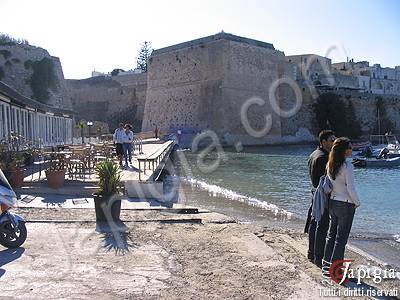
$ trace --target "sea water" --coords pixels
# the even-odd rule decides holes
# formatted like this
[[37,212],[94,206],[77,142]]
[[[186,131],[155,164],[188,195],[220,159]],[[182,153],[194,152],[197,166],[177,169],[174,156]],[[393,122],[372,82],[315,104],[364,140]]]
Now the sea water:
[[[175,157],[175,163],[178,167],[181,181],[188,188],[184,189],[187,201],[238,217],[242,221],[261,221],[272,217],[277,220],[302,224],[306,217],[311,201],[311,185],[308,173],[307,161],[310,153],[317,147],[308,146],[288,146],[248,147],[239,152],[234,149],[224,149],[222,153],[211,152],[205,155],[184,150]],[[400,241],[400,168],[391,168],[361,169],[355,168],[355,184],[361,203],[361,207],[357,209],[351,233],[377,237],[388,237],[393,241]]]

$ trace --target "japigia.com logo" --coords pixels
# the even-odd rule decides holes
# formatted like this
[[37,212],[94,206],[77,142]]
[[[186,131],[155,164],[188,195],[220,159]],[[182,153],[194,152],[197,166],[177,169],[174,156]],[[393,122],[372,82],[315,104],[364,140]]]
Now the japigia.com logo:
[[[323,262],[323,280],[322,282],[332,287],[328,289],[320,289],[320,296],[330,296],[328,297],[337,296],[388,296],[397,297],[399,292],[397,288],[390,290],[383,290],[367,285],[363,281],[366,279],[371,280],[376,284],[380,284],[385,279],[400,279],[400,272],[398,272],[394,269],[382,269],[368,264],[368,266],[360,265],[352,268],[351,264],[354,260],[337,260],[332,263]],[[341,290],[334,287],[334,283],[346,286],[345,290]],[[349,280],[353,284],[348,285]]]
[[351,267],[352,260],[337,260],[331,263],[324,262],[323,271],[323,275],[325,279],[330,279],[338,284],[345,284],[350,280],[358,284],[361,284],[363,279],[372,279],[373,282],[377,284],[381,283],[383,279],[393,279],[400,278],[400,272],[396,272],[395,269],[383,269],[376,267],[367,266],[363,266]]
[[326,266],[324,266],[323,271],[324,277],[326,274],[326,270],[327,266],[329,266],[328,271],[329,278],[335,282],[339,284],[347,283],[349,279],[348,279],[347,275],[348,271],[350,268],[350,264],[353,260],[337,260],[330,264],[325,264]]

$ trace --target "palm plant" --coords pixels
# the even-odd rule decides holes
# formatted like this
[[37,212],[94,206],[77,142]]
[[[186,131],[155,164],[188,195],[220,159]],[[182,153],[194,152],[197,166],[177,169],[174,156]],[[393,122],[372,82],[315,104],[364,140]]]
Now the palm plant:
[[98,194],[104,196],[110,196],[115,194],[119,192],[119,188],[121,183],[121,177],[120,170],[117,164],[116,164],[111,160],[106,160],[96,165],[96,171],[99,178],[99,189]]
[[81,133],[81,136],[82,144],[84,144],[84,134],[83,129],[84,131],[85,123],[82,121],[81,121],[77,123],[76,127],[79,129],[80,129]]
[[99,189],[97,193],[93,194],[94,198],[95,205],[96,219],[97,222],[106,222],[110,221],[110,217],[114,221],[119,220],[121,205],[121,201],[119,193],[121,181],[120,168],[111,160],[107,160],[100,163],[96,166],[96,171],[99,178],[99,184],[98,182]]

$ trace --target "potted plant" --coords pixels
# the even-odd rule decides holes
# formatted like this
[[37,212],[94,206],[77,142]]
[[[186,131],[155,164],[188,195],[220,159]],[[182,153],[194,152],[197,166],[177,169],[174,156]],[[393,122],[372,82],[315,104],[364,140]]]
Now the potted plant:
[[66,167],[66,162],[65,155],[61,154],[55,154],[50,157],[52,158],[51,159],[49,169],[45,171],[46,177],[48,184],[51,188],[57,189],[63,186],[65,181]]
[[29,166],[27,165],[31,165],[34,161],[34,154],[33,156],[34,151],[31,147],[27,149],[23,152],[24,165]]
[[24,176],[24,171],[23,167],[24,159],[23,155],[19,152],[15,151],[7,151],[9,150],[1,152],[1,159],[0,157],[1,164],[0,166],[10,184],[14,188],[21,188],[23,184]]
[[121,198],[120,192],[121,178],[119,166],[111,160],[106,160],[96,165],[96,172],[99,179],[98,186],[99,188],[97,192],[93,194],[95,206],[96,218],[96,222],[118,221],[120,220]]

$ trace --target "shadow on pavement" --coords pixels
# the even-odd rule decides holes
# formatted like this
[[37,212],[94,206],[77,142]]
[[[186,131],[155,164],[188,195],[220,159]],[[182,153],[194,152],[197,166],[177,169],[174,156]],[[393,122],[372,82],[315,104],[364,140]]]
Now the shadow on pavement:
[[0,278],[4,275],[6,271],[3,269],[1,267],[20,258],[25,251],[25,248],[21,247],[14,249],[8,249],[0,251]]
[[133,248],[137,248],[138,245],[134,242],[132,234],[124,223],[120,221],[117,221],[110,224],[106,222],[98,222],[96,225],[96,231],[100,233],[102,240],[102,246],[107,252],[111,251],[115,251],[115,254],[123,255],[129,252]]

